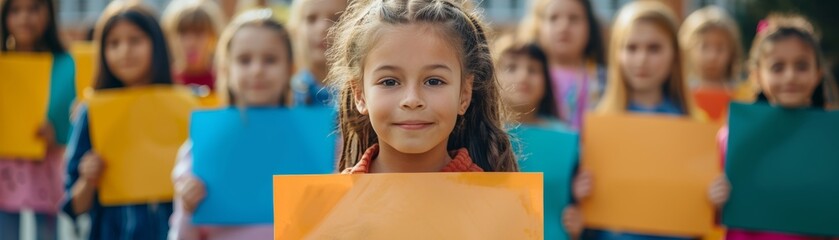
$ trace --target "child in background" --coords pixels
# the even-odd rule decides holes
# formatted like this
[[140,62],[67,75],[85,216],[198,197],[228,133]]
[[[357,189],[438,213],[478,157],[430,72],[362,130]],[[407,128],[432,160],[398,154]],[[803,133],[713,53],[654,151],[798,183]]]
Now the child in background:
[[[695,95],[704,92],[725,92],[729,99],[738,100],[746,100],[754,96],[751,85],[740,80],[742,52],[742,47],[740,43],[740,31],[735,22],[723,9],[713,6],[709,6],[696,11],[687,17],[679,32],[679,39],[685,58],[685,68],[691,90]],[[726,106],[708,106],[709,103],[699,103],[714,120],[722,118],[723,112],[715,112],[727,108],[727,103],[718,103]]]
[[[500,38],[495,42],[493,55],[498,59],[495,60],[501,86],[501,95],[504,103],[514,111],[517,122],[525,125],[560,130],[569,129],[561,122],[557,110],[554,106],[555,102],[548,71],[548,62],[544,53],[536,44],[525,44],[516,41],[513,36],[508,35]],[[563,211],[563,226],[565,230],[572,239],[577,239],[583,229],[582,216],[577,207],[572,205],[566,207]],[[530,159],[541,161],[554,159]],[[553,236],[544,236],[549,239]]]
[[581,129],[582,119],[586,112],[593,109],[598,102],[605,86],[606,82],[605,60],[600,28],[589,0],[538,0],[533,3],[528,15],[522,23],[520,34],[522,40],[537,43],[545,51],[549,63],[553,90],[556,94],[555,98],[556,106],[563,122],[575,130]]
[[330,49],[329,60],[331,68],[328,76],[340,91],[339,100],[339,124],[343,147],[338,167],[350,174],[373,173],[429,172],[515,172],[518,168],[509,138],[503,127],[503,111],[497,82],[483,23],[472,12],[464,11],[459,3],[442,0],[413,0],[405,1],[387,0],[380,3],[352,2],[347,11],[330,33],[335,44]]
[[173,57],[173,64],[175,79],[178,83],[189,86],[194,90],[198,90],[199,96],[204,96],[214,89],[215,82],[212,61],[217,40],[225,23],[220,8],[213,0],[176,0],[171,2],[164,12],[162,19],[162,26],[166,34]]
[[554,95],[549,76],[547,59],[544,53],[537,45],[518,42],[513,36],[505,35],[497,40],[494,45],[494,53],[498,77],[501,87],[501,94],[503,102],[513,110],[518,123],[533,125],[539,125],[552,128],[565,129],[564,125],[559,121],[560,117],[555,105]]
[[327,74],[330,70],[327,62],[325,53],[330,44],[327,40],[327,30],[340,18],[342,13],[347,6],[347,0],[295,0],[292,4],[289,22],[289,28],[292,34],[295,48],[294,53],[296,57],[295,61],[299,69],[292,79],[293,105],[324,106],[332,106],[334,92],[324,86]]
[[[90,128],[86,106],[82,105],[78,110],[68,148],[66,193],[66,200],[61,209],[74,220],[80,215],[86,213],[90,215],[91,226],[89,240],[108,239],[139,239],[160,240],[165,239],[169,228],[168,219],[172,212],[172,203],[155,203],[114,206],[102,206],[98,199],[98,185],[106,166],[91,145]],[[172,80],[167,45],[160,26],[147,8],[129,1],[114,1],[108,5],[97,25],[96,38],[99,56],[98,71],[94,86],[95,90],[140,87],[155,84],[172,84]]]
[[614,64],[609,65],[610,76],[603,97],[595,110],[599,113],[623,113],[627,112],[664,114],[690,117],[696,120],[706,120],[704,113],[698,110],[689,96],[683,70],[682,59],[676,35],[678,23],[673,12],[663,4],[652,2],[634,2],[623,7],[616,19],[610,44],[610,58]]
[[[35,211],[35,220],[36,236],[40,239],[56,239],[58,206],[62,198],[63,168],[62,156],[70,133],[70,108],[75,95],[74,79],[75,73],[75,63],[60,41],[57,26],[55,2],[51,0],[8,0],[2,2],[0,18],[2,37],[0,41],[0,54],[7,52],[44,52],[53,54],[52,69],[42,69],[38,71],[51,71],[49,105],[43,124],[36,134],[46,142],[47,148],[44,159],[38,160],[16,158],[8,156],[0,156],[0,195],[0,239],[16,239],[20,237],[21,209],[31,209]],[[7,79],[15,82],[21,79]]]
[[[689,96],[682,68],[680,50],[677,37],[678,21],[670,9],[661,3],[650,1],[641,1],[628,4],[623,7],[615,20],[610,48],[609,80],[604,95],[597,108],[597,113],[637,113],[667,115],[687,117],[699,121],[706,121],[704,113],[693,105],[693,101]],[[624,239],[696,239],[702,236],[658,236],[616,232],[601,230],[587,230],[583,235],[583,239],[611,240]],[[592,190],[593,175],[585,170],[575,178],[573,190],[575,197],[580,200],[589,196]]]
[[[819,43],[819,39],[814,33],[814,28],[804,17],[794,16],[770,15],[766,20],[762,20],[750,50],[748,66],[750,78],[759,86],[760,92],[756,102],[764,102],[776,106],[787,108],[801,108],[826,109],[831,103],[836,104],[836,88],[825,75],[828,70]],[[753,231],[740,229],[727,229],[726,240],[794,240],[823,239],[827,238],[782,233]],[[711,202],[719,208],[723,207],[728,200],[731,187],[726,177],[722,176],[714,183],[709,191]],[[718,137],[722,160],[725,161],[729,134],[729,130],[727,126],[720,130]]]
[[[218,46],[216,59],[219,73],[219,88],[230,95],[224,97],[232,106],[288,107],[290,93],[290,81],[293,61],[290,37],[284,26],[274,20],[269,9],[246,11],[238,16],[223,32]],[[198,227],[191,224],[192,216],[197,206],[206,196],[206,189],[202,181],[192,174],[192,143],[188,140],[179,152],[177,164],[172,175],[176,190],[175,211],[172,217],[172,227],[169,234],[169,239],[187,240],[208,239],[272,239],[273,229],[272,225],[258,226],[214,227]],[[251,88],[247,86],[262,84],[264,88]]]

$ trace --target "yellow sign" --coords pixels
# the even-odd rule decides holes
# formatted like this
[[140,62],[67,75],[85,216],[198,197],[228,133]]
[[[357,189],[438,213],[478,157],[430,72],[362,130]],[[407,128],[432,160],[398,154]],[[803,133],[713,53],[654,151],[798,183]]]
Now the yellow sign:
[[600,115],[587,115],[583,132],[582,167],[593,173],[593,190],[591,196],[581,203],[587,226],[591,228],[635,232],[645,234],[696,237],[703,236],[711,232],[714,222],[714,210],[708,199],[708,189],[713,179],[721,174],[721,165],[715,139],[718,129],[715,125],[699,123],[681,118],[660,116]]
[[93,89],[96,66],[95,65],[95,52],[96,54],[95,45],[91,42],[75,42],[70,46],[70,51],[76,66],[75,86],[77,99],[85,99],[89,97],[84,93],[90,93]]
[[274,176],[274,215],[275,239],[499,239],[543,239],[543,179],[541,173],[403,173],[399,174],[318,175]]
[[47,111],[51,77],[51,73],[53,57],[49,54],[16,54],[6,53],[0,55],[0,156],[38,160],[44,157],[46,150],[46,144],[44,140],[39,138],[37,134],[39,127],[47,121]]
[[97,91],[89,101],[89,118],[91,130],[91,139],[94,151],[102,157],[106,167],[99,188],[99,200],[104,205],[119,205],[160,201],[170,201],[174,195],[170,175],[176,159],[177,151],[188,137],[188,121],[191,111],[197,107],[197,102],[188,92],[171,86],[152,86],[146,87]]

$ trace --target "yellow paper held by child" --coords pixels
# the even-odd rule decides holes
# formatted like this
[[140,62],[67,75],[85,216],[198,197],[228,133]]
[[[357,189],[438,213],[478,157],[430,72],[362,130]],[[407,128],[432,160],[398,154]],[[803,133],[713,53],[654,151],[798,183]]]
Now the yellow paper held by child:
[[104,160],[105,168],[99,188],[100,202],[104,205],[119,205],[137,203],[172,201],[173,191],[170,175],[176,159],[177,151],[188,137],[188,121],[191,110],[197,107],[197,101],[186,91],[169,86],[153,86],[134,89],[97,91],[89,101],[89,118],[91,129],[91,139],[94,151]]
[[77,99],[84,99],[88,97],[87,95],[93,90],[95,65],[94,67],[95,49],[93,42],[75,42],[70,46],[70,51],[76,66],[75,72],[76,71],[75,79],[76,95]]
[[47,122],[47,111],[49,96],[52,64],[53,58],[48,54],[7,54],[0,54],[0,156],[27,159],[42,159],[46,151],[46,141],[37,136],[38,129]]

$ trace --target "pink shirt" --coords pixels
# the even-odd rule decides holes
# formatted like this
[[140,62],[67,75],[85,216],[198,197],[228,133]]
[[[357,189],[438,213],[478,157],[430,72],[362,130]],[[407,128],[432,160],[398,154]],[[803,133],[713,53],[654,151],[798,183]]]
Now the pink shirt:
[[[725,240],[807,240],[822,239],[817,237],[811,237],[782,233],[770,232],[754,231],[750,231],[738,229],[733,229],[729,228],[726,233]],[[727,144],[729,136],[729,126],[725,126],[718,132],[717,137],[718,144],[720,151],[720,155],[723,166],[725,162],[727,150]]]
[[568,126],[575,131],[580,129],[586,112],[595,107],[598,102],[604,87],[598,78],[598,73],[596,68],[587,67],[586,69],[571,70],[556,68],[550,71],[551,76],[552,88],[558,113],[560,113],[561,120]]
[[[186,212],[183,207],[181,201],[176,198],[174,201],[174,211],[170,220],[170,231],[168,236],[170,240],[224,240],[228,239],[233,240],[246,239],[250,240],[269,239],[273,239],[273,225],[234,226],[196,226],[192,225],[192,214]],[[172,174],[173,182],[176,184],[187,179],[187,177],[195,177],[192,172],[192,165],[193,159],[191,151],[192,147],[191,141],[187,141],[179,150],[177,162]]]
[[50,147],[47,151],[44,159],[40,161],[33,161],[16,158],[0,157],[0,210],[10,212],[19,212],[23,209],[31,209],[39,213],[52,214],[56,214],[61,200],[64,194],[64,165],[63,161],[64,147]]

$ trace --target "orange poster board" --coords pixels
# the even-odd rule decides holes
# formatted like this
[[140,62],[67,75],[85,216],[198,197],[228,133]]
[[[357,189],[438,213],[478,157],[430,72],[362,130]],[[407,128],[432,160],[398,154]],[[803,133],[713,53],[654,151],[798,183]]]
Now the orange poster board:
[[188,137],[188,121],[191,111],[197,107],[197,101],[186,91],[169,86],[152,86],[139,88],[107,90],[97,91],[89,101],[89,117],[92,143],[94,151],[102,158],[106,166],[99,188],[99,200],[104,205],[119,205],[171,200],[173,196],[173,188],[170,175],[175,163],[177,151]]
[[699,123],[683,118],[660,116],[622,115],[599,115],[589,114],[583,132],[582,167],[592,172],[594,184],[592,194],[581,203],[586,225],[591,228],[634,232],[644,234],[675,236],[700,237],[710,233],[714,224],[714,210],[706,195],[713,179],[721,174],[721,165],[715,141],[717,129],[715,125]]
[[397,174],[320,175],[274,176],[274,217],[275,239],[499,239],[543,239],[543,193],[541,173],[403,173]]
[[38,128],[47,121],[47,112],[53,57],[49,54],[7,54],[0,54],[0,156],[17,158],[17,157],[29,160],[42,160],[46,152],[46,142],[37,136]]

